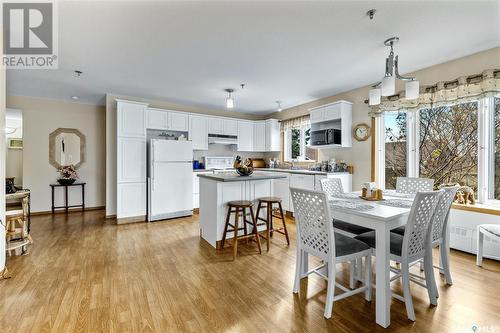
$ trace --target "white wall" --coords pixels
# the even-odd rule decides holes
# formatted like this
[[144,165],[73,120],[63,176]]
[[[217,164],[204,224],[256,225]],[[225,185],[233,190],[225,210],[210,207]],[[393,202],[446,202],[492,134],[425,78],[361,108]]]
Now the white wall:
[[6,135],[7,140],[6,161],[6,177],[15,177],[15,185],[22,186],[22,177],[23,153],[23,149],[8,149],[8,139],[22,139],[22,114],[21,110],[8,109],[6,112],[6,128],[15,129],[15,132]]
[[[4,269],[5,265],[5,222],[5,190],[0,191],[0,220],[3,222],[0,225],[0,272]],[[0,63],[0,129],[4,130],[5,126],[5,118],[6,96],[6,82],[5,69],[2,63]],[[0,179],[4,180],[5,176],[6,139],[5,137],[4,131],[0,131],[1,135],[0,136]],[[3,55],[3,29],[0,28],[0,47],[2,50]]]
[[[101,106],[94,106],[75,103],[16,96],[7,96],[7,106],[23,110],[24,139],[23,162],[23,186],[31,190],[31,204],[32,212],[49,211],[51,207],[50,183],[56,182],[58,175],[57,170],[49,164],[49,134],[58,128],[76,128],[86,136],[86,152],[85,161],[77,171],[81,181],[86,182],[86,207],[101,207],[105,205],[105,108]],[[69,194],[71,204],[80,203],[80,188],[72,188]],[[58,191],[56,198],[56,206],[63,203],[62,191]]]

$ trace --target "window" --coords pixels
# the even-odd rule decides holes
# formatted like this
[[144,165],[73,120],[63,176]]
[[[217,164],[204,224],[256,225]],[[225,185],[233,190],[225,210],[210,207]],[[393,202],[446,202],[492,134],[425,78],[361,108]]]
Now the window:
[[434,179],[436,189],[439,185],[456,183],[469,186],[477,193],[478,185],[478,102],[469,102],[456,105],[422,109],[419,115],[420,123],[419,129],[420,133],[419,144],[419,177]]
[[406,112],[401,112],[396,111],[392,112],[386,112],[384,115],[385,141],[385,189],[395,189],[396,185],[396,178],[407,175],[406,163],[407,159],[406,127],[407,125]]
[[493,198],[500,201],[500,97],[496,97],[494,100],[494,127],[492,136],[494,140],[493,150],[494,154],[493,159],[494,163],[494,167],[493,171],[494,179],[493,191],[494,193]]
[[477,100],[443,106],[429,107],[418,110],[398,111],[390,111],[375,119],[376,129],[376,178],[380,186],[389,189],[395,189],[396,178],[400,176],[434,178],[436,188],[444,184],[458,184],[471,187],[480,203],[500,204],[500,96],[481,98]]
[[289,161],[292,160],[297,160],[301,161],[310,160],[314,160],[315,158],[316,151],[309,147],[310,143],[310,126],[305,126],[288,129],[285,133],[285,160]]

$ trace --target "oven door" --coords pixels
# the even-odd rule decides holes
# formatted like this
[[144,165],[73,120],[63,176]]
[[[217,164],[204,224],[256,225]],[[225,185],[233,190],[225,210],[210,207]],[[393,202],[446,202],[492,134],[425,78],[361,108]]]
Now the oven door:
[[314,146],[320,145],[324,145],[328,144],[327,141],[327,130],[320,130],[316,131],[312,131],[311,134],[311,144]]

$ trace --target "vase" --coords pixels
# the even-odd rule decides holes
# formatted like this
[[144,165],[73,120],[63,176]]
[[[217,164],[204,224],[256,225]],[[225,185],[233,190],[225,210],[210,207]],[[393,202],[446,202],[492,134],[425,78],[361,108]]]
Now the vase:
[[61,178],[57,180],[59,184],[64,185],[72,185],[76,180],[77,179]]

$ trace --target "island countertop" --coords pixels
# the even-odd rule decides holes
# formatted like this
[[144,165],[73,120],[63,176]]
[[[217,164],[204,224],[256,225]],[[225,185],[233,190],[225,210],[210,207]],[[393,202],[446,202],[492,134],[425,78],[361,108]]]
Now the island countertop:
[[229,173],[207,174],[198,174],[197,177],[204,178],[216,181],[225,182],[232,182],[249,181],[266,180],[286,178],[286,175],[275,174],[267,172],[255,172],[248,176],[241,176],[236,173]]

